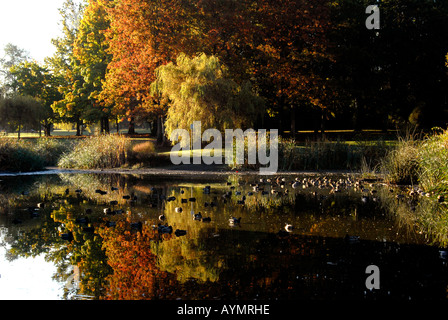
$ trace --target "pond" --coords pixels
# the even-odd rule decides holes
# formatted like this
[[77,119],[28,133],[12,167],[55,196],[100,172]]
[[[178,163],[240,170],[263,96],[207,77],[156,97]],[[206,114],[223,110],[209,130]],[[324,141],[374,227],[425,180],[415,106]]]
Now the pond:
[[[447,300],[448,269],[445,245],[423,225],[414,223],[423,201],[407,197],[408,189],[391,188],[374,181],[368,181],[349,175],[284,175],[268,179],[253,175],[164,176],[120,174],[62,173],[52,174],[0,176],[0,299],[90,299],[135,300],[139,299],[188,300],[338,300],[343,299],[366,300]],[[367,289],[366,280],[370,275],[365,271],[371,264],[378,267],[378,289]]]

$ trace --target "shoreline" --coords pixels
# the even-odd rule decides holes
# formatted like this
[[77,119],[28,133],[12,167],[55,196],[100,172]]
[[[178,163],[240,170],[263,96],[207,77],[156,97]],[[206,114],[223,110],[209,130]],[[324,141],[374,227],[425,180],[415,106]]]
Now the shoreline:
[[136,169],[128,168],[89,169],[67,169],[56,167],[46,167],[45,170],[29,172],[0,172],[0,176],[19,176],[42,175],[58,174],[62,173],[85,174],[91,173],[102,174],[122,174],[143,175],[166,176],[200,177],[209,176],[217,176],[222,177],[231,175],[252,176],[278,176],[323,175],[349,175],[360,176],[362,173],[358,171],[340,170],[315,170],[293,171],[280,171],[272,175],[266,175],[262,174],[257,170],[232,170],[222,166],[196,165],[181,165],[177,166],[174,165],[162,167],[150,168],[145,167]]

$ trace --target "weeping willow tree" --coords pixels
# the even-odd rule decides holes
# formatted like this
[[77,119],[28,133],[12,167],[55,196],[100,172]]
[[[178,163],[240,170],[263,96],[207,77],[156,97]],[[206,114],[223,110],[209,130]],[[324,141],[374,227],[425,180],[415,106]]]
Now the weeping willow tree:
[[202,130],[213,128],[223,131],[227,128],[246,128],[251,126],[258,115],[264,111],[264,100],[254,93],[249,82],[240,85],[230,78],[228,70],[219,60],[216,56],[208,56],[204,53],[192,58],[181,53],[175,61],[159,67],[156,71],[156,79],[151,86],[151,91],[154,96],[158,96],[169,101],[169,106],[165,125],[168,137],[174,129],[190,129],[191,124],[195,121],[201,121]]

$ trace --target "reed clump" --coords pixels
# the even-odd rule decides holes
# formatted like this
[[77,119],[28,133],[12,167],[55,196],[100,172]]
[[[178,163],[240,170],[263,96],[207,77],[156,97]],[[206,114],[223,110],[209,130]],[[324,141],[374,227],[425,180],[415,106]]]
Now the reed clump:
[[103,135],[99,136],[93,136],[79,141],[70,152],[67,152],[62,155],[58,162],[58,166],[62,168],[91,169],[118,168],[126,164],[127,156],[130,151],[130,140],[121,135]]
[[435,128],[434,132],[421,139],[409,134],[399,140],[394,150],[388,153],[382,162],[382,169],[386,182],[396,184],[405,184],[409,185],[418,184],[422,190],[434,195],[447,197],[448,193],[448,131],[439,128]]

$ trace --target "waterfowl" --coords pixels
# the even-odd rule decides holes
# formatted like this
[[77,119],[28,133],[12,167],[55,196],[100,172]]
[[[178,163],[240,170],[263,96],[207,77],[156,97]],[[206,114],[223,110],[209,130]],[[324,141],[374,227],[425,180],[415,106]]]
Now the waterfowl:
[[82,230],[83,232],[88,233],[93,233],[94,231],[94,227],[83,227]]
[[183,236],[186,235],[187,231],[185,230],[176,229],[175,234],[177,237]]
[[169,196],[171,197],[166,198],[167,203],[168,202],[176,200],[177,199],[173,196]]
[[285,226],[285,230],[288,232],[292,232],[294,228],[294,226],[290,224],[286,223]]
[[99,189],[95,190],[95,194],[96,193],[103,195],[107,194],[107,192]]
[[296,181],[292,184],[292,188],[294,188],[295,189],[300,187],[300,183],[297,181]]
[[131,197],[130,195],[126,195],[122,197],[124,200],[128,200],[132,198]]
[[180,213],[184,210],[180,207],[176,207],[175,210],[176,213]]
[[67,232],[69,233],[64,233],[60,235],[61,239],[68,241],[72,241],[73,240],[73,236],[72,232]]
[[396,200],[397,198],[399,200],[404,198],[404,195],[400,194],[397,194],[396,196]]
[[165,225],[159,224],[157,228],[159,233],[166,233],[171,234],[173,230],[172,226],[168,226],[166,223]]
[[103,211],[105,214],[111,214],[111,209],[109,208],[104,208]]
[[79,217],[81,218],[76,218],[75,222],[79,224],[85,224],[89,223],[89,219],[86,217]]
[[45,207],[45,203],[39,203],[38,202],[37,207],[42,209],[43,208]]
[[130,224],[131,228],[131,229],[136,230],[141,230],[142,228],[142,222],[135,222],[137,223],[132,223]]
[[164,221],[166,219],[165,214],[164,216],[163,214],[159,216],[159,220],[162,221]]
[[196,200],[196,198],[192,197],[193,198],[189,198],[190,203],[191,202],[195,202]]
[[111,201],[108,203],[112,206],[118,205],[118,201],[114,200],[112,201]]
[[193,217],[194,220],[201,220],[202,219],[202,215],[199,211],[199,213],[195,214]]
[[344,239],[346,241],[350,243],[355,243],[359,242],[360,238],[359,236],[351,236],[347,234]]
[[181,201],[181,203],[188,203],[188,199],[186,199],[182,198]]
[[31,216],[32,218],[36,218],[40,216],[40,215],[39,211],[33,211],[32,213],[31,211]]
[[116,187],[111,187],[111,191],[116,191],[119,189]]
[[229,219],[229,223],[232,225],[239,224],[241,220],[241,217],[238,218],[232,217]]
[[444,196],[443,195],[439,195],[438,198],[437,197],[439,203],[446,201],[445,200]]
[[284,230],[279,230],[277,234],[277,235],[281,237],[285,237],[289,235],[289,232],[288,232]]
[[116,226],[116,222],[114,221],[106,221],[106,227],[115,227]]
[[206,222],[211,222],[211,218],[209,217],[205,217],[207,218],[202,218],[202,222],[208,223]]
[[77,194],[82,193],[82,190],[81,189],[77,189],[76,188],[75,193],[79,193]]

